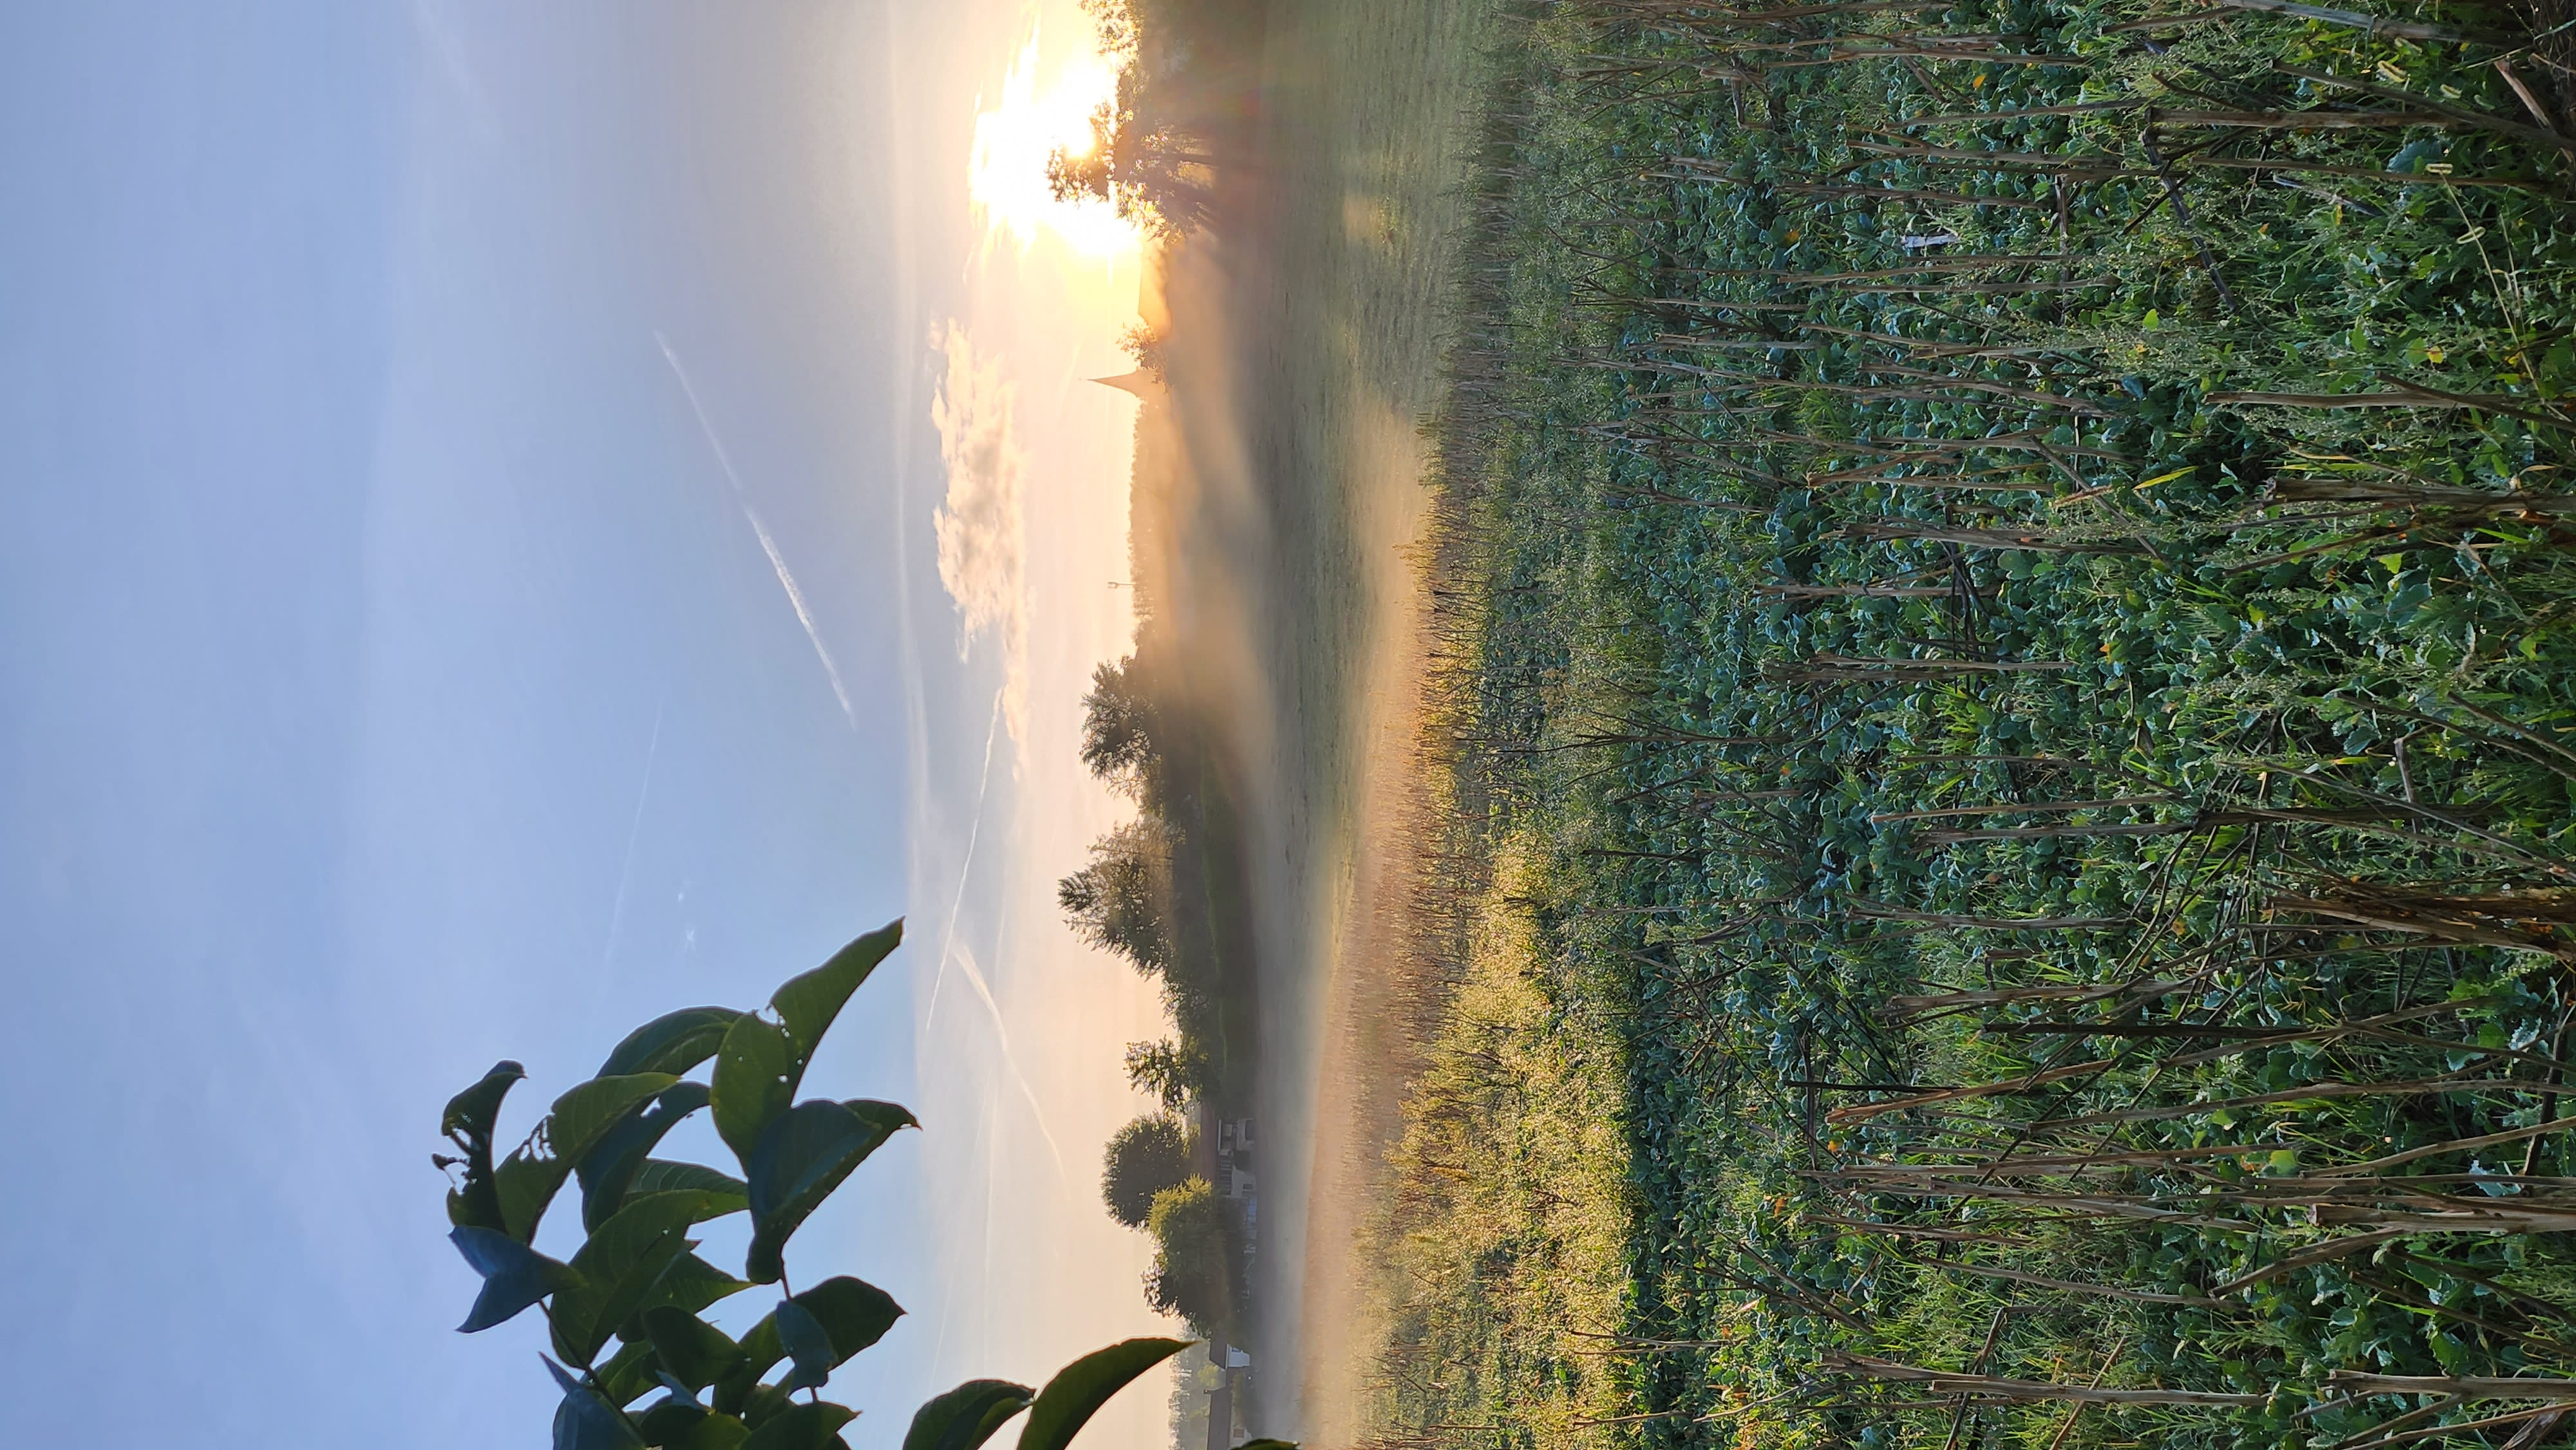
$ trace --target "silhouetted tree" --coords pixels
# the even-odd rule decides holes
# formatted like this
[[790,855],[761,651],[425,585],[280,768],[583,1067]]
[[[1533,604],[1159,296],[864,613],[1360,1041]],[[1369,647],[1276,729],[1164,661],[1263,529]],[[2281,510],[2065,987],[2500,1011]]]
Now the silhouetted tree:
[[1128,1227],[1146,1227],[1159,1195],[1190,1180],[1190,1134],[1180,1119],[1166,1112],[1141,1116],[1124,1126],[1110,1140],[1105,1151],[1102,1184],[1103,1197],[1113,1217]]
[[1193,1045],[1166,1040],[1129,1043],[1124,1057],[1130,1084],[1157,1097],[1167,1109],[1178,1110],[1202,1084],[1207,1064],[1204,1055]]
[[1169,839],[1164,827],[1152,817],[1139,817],[1093,843],[1089,865],[1059,881],[1059,900],[1077,934],[1092,944],[1125,955],[1139,970],[1167,976],[1174,957],[1169,921],[1170,885]]
[[1080,746],[1081,759],[1094,774],[1117,785],[1138,786],[1158,756],[1155,734],[1162,713],[1135,654],[1114,662],[1103,662],[1094,668],[1092,688],[1083,698],[1084,720]]

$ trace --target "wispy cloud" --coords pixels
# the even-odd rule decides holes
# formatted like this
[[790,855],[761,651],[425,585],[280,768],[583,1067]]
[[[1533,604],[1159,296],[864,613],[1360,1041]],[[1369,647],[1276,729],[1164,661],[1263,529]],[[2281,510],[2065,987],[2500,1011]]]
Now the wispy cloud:
[[1003,377],[997,362],[980,357],[963,329],[952,322],[933,339],[945,358],[945,374],[932,408],[947,473],[946,497],[933,519],[940,579],[961,613],[961,653],[980,637],[993,639],[1003,655],[1003,714],[1015,741],[1026,743],[1028,703],[1028,620],[1024,491],[1028,461],[1016,435],[1016,387]]
[[822,638],[811,611],[776,542],[754,507],[687,371],[666,337],[657,330],[653,337],[678,382],[740,508],[768,558],[794,612],[822,666],[841,711],[854,731],[857,727],[854,706],[840,674]]

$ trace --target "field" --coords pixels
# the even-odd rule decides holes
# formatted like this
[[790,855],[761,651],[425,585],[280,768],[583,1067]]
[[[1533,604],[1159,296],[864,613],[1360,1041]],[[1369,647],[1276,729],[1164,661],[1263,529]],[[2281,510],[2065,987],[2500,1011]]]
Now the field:
[[1365,1437],[1380,1445],[2245,1445],[2542,1444],[2576,1395],[2576,1089],[2560,1093],[2576,990],[2576,690],[2568,464],[2576,383],[2566,15],[2430,5],[2369,16],[2252,0],[2209,7],[1921,0],[1778,6],[1594,0],[1523,10],[1497,45],[1425,576],[1438,634],[1427,737],[1447,766],[1413,886],[1414,962],[1443,984],[1376,1245],[1384,1319]]

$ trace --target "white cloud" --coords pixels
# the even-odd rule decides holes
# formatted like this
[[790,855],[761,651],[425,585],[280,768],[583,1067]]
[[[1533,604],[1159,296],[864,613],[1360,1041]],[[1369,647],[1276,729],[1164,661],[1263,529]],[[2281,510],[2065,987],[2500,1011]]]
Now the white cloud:
[[963,329],[952,323],[933,337],[945,357],[945,374],[932,408],[947,472],[946,497],[933,516],[939,576],[961,615],[961,655],[979,638],[991,639],[1003,655],[1003,715],[1015,741],[1027,740],[1028,682],[1028,594],[1024,492],[1028,460],[1017,438],[1016,389],[992,359],[979,358]]

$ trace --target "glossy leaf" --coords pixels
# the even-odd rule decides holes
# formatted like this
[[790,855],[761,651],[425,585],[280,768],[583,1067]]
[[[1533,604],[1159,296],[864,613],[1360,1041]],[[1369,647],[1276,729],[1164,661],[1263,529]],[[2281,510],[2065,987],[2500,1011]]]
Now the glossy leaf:
[[771,1315],[779,1340],[790,1360],[790,1373],[779,1383],[789,1391],[824,1386],[837,1362],[829,1335],[811,1313],[793,1299],[782,1299]]
[[784,1114],[770,1126],[749,1162],[749,1196],[755,1231],[747,1258],[746,1276],[755,1282],[776,1282],[783,1274],[783,1248],[794,1232],[851,1171],[899,1128],[915,1124],[911,1113],[895,1105],[865,1100],[842,1103],[811,1099]]
[[1150,1337],[1129,1339],[1079,1358],[1056,1374],[1038,1394],[1017,1443],[1020,1450],[1065,1450],[1077,1432],[1112,1395],[1149,1369],[1188,1347],[1192,1341]]
[[667,1160],[647,1160],[638,1170],[632,1188],[633,1192],[690,1191],[706,1195],[709,1218],[742,1211],[748,1207],[748,1187],[743,1181],[703,1165]]
[[491,1068],[481,1080],[449,1100],[442,1118],[441,1132],[455,1143],[464,1157],[464,1181],[448,1195],[448,1213],[453,1225],[500,1229],[505,1226],[494,1182],[493,1146],[499,1108],[511,1087],[526,1075],[521,1064],[505,1059]]
[[[846,1275],[826,1280],[793,1297],[793,1302],[821,1326],[830,1343],[832,1369],[879,1341],[905,1311],[888,1294],[870,1284]],[[741,1344],[748,1374],[754,1378],[764,1374],[789,1352],[773,1311],[744,1335]]]
[[585,1231],[594,1230],[618,1209],[652,1150],[679,1121],[709,1103],[709,1088],[694,1081],[679,1081],[658,1095],[642,1113],[623,1119],[574,1164],[582,1188]]
[[612,1404],[626,1406],[655,1388],[660,1362],[649,1342],[631,1341],[620,1345],[616,1353],[592,1368],[592,1378]]
[[604,1078],[643,1072],[685,1073],[717,1052],[727,1030],[740,1013],[732,1009],[707,1006],[671,1012],[633,1031],[613,1050],[596,1075]]
[[758,1016],[746,1014],[732,1024],[717,1055],[712,1077],[712,1097],[715,1123],[720,1136],[747,1167],[765,1131],[792,1103],[799,1068],[786,1030]]
[[709,1412],[694,1422],[682,1437],[665,1441],[663,1450],[739,1450],[752,1432],[740,1418],[720,1412]]
[[743,1445],[743,1450],[824,1450],[835,1445],[839,1428],[856,1416],[845,1407],[827,1402],[793,1404],[770,1416],[755,1429]]
[[900,919],[850,942],[822,966],[787,981],[773,995],[770,1006],[787,1033],[800,1071],[851,995],[901,941],[902,923]]
[[655,1446],[666,1446],[683,1441],[710,1412],[703,1406],[674,1394],[654,1403],[635,1418],[645,1444]]
[[449,1236],[467,1262],[484,1280],[483,1287],[459,1332],[475,1333],[506,1321],[547,1295],[577,1284],[577,1274],[570,1266],[544,1256],[496,1229],[460,1224]]
[[520,1148],[496,1168],[495,1183],[505,1231],[524,1242],[531,1241],[545,1209],[573,1167],[617,1127],[677,1080],[668,1074],[646,1073],[586,1081],[566,1092]]
[[593,1389],[579,1381],[551,1359],[544,1361],[565,1393],[553,1421],[553,1450],[632,1450],[643,1445],[620,1412]]
[[973,1379],[924,1403],[916,1413],[905,1436],[901,1450],[978,1450],[1004,1423],[1032,1403],[1034,1392],[1028,1387],[997,1379]]
[[737,1396],[741,1419],[755,1431],[765,1425],[767,1421],[791,1406],[793,1402],[784,1389],[774,1384],[758,1383],[750,1386],[747,1392]]
[[703,1194],[676,1192],[636,1196],[589,1239],[570,1264],[581,1283],[557,1295],[551,1310],[556,1351],[575,1364],[588,1364],[612,1333],[644,1304],[656,1280],[692,1247],[684,1232],[702,1206]]
[[743,1360],[743,1351],[732,1338],[687,1311],[665,1305],[645,1311],[642,1324],[649,1343],[665,1371],[693,1391],[701,1391],[738,1370]]
[[618,1330],[622,1337],[630,1326],[641,1333],[642,1316],[657,1308],[675,1308],[690,1314],[699,1314],[715,1303],[751,1287],[748,1282],[731,1276],[694,1253],[683,1253],[666,1267]]

